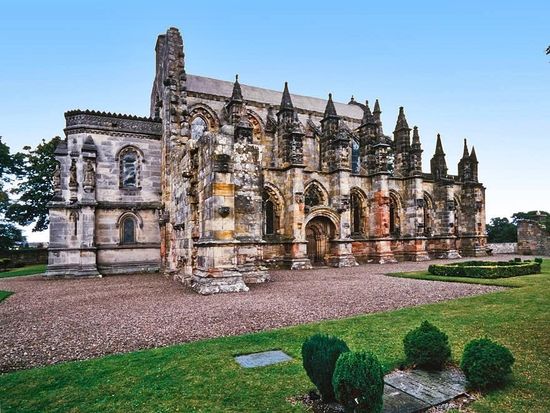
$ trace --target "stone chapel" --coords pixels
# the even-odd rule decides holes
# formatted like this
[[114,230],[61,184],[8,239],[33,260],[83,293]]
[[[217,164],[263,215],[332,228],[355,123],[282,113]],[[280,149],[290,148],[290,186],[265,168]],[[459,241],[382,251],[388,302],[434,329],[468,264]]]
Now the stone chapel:
[[47,276],[87,276],[158,271],[171,275],[202,294],[248,290],[247,284],[267,281],[269,268],[308,269],[315,265],[340,267],[374,263],[485,255],[485,188],[478,180],[478,163],[474,147],[469,151],[465,140],[457,176],[449,174],[440,135],[427,173],[422,170],[422,150],[419,128],[410,128],[403,107],[399,108],[396,125],[391,136],[384,133],[378,99],[371,110],[368,101],[343,103],[291,94],[286,83],[282,92],[225,81],[186,74],[182,37],[174,27],[158,37],[156,48],[156,75],[152,86],[150,118],[83,110],[66,111],[65,141],[56,148],[57,167],[53,177],[55,194],[50,204],[50,243]]

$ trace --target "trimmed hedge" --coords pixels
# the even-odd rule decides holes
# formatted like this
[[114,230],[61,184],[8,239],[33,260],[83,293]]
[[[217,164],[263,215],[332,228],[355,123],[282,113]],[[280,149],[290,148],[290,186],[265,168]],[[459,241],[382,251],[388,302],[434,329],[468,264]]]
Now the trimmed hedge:
[[403,340],[405,354],[408,363],[414,366],[431,370],[440,370],[451,357],[451,350],[448,342],[448,338],[446,334],[432,324],[425,320],[420,326],[408,332]]
[[315,334],[307,339],[302,346],[302,352],[303,366],[308,376],[320,392],[323,402],[331,402],[335,400],[335,396],[332,384],[332,379],[336,363],[341,354],[349,351],[347,344],[340,338],[323,334]]
[[484,389],[501,385],[507,381],[512,371],[512,366],[515,360],[509,349],[487,338],[475,339],[466,344],[463,354],[460,366],[469,382],[472,387],[480,389]]
[[11,259],[7,258],[0,258],[0,271],[7,271],[8,266],[11,264]]
[[384,385],[382,368],[376,356],[367,352],[345,352],[340,355],[337,361],[332,380],[332,383],[337,400],[345,407],[346,411],[358,413],[378,413],[382,411],[383,403],[383,393]]
[[534,260],[536,262],[511,260],[507,262],[501,261],[497,262],[487,261],[470,261],[448,264],[438,264],[429,266],[428,271],[431,274],[441,276],[451,276],[477,278],[502,278],[541,273],[541,260]]

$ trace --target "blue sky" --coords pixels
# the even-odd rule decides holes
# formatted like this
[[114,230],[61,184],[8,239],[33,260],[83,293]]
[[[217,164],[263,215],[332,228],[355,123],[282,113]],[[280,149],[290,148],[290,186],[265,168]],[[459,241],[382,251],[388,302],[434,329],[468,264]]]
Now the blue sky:
[[96,1],[3,1],[0,10],[0,134],[13,151],[63,133],[65,111],[76,108],[148,115],[150,90],[154,74],[154,48],[157,35],[175,25],[184,35],[187,72],[231,81],[238,72],[242,83],[279,90],[287,80],[292,93],[324,97],[331,91],[337,101],[347,102],[352,94],[359,100],[380,98],[386,134],[393,130],[399,107],[403,105],[410,125],[418,125],[424,149],[424,170],[428,170],[437,132],[441,133],[450,171],[455,174],[464,138],[475,145],[480,165],[479,174],[487,189],[487,217],[508,216],[519,210],[550,209],[550,57],[543,54],[550,41],[550,2],[546,1],[414,1],[356,1],[342,2],[298,1],[217,1],[110,2]]

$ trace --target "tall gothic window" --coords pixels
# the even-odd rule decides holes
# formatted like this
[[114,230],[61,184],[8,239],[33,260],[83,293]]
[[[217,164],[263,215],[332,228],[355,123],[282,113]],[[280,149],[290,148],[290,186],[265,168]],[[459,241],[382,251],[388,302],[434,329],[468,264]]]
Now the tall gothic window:
[[360,150],[359,143],[356,139],[352,139],[352,172],[355,173],[359,173],[360,169]]
[[136,227],[134,217],[128,216],[123,219],[121,227],[121,244],[136,244],[136,236],[135,231]]
[[264,211],[264,235],[268,236],[272,236],[277,234],[279,227],[279,217],[276,202],[272,197],[268,191],[264,191],[263,199]]
[[352,192],[351,195],[350,205],[351,209],[351,221],[352,235],[359,236],[363,234],[362,221],[362,206],[363,208],[361,197],[356,193]]
[[424,197],[423,219],[424,223],[424,236],[429,237],[433,235],[433,225],[432,218],[433,208],[433,204],[430,198],[426,194]]
[[139,180],[140,156],[138,152],[134,147],[128,147],[123,149],[119,156],[120,178],[120,187],[128,189],[139,189]]
[[395,196],[391,194],[390,197],[390,225],[390,235],[398,238],[401,234],[401,226],[399,214],[399,202]]
[[207,129],[207,123],[202,117],[198,116],[192,121],[191,126],[191,135],[192,139],[197,140],[201,138],[204,134],[204,133]]

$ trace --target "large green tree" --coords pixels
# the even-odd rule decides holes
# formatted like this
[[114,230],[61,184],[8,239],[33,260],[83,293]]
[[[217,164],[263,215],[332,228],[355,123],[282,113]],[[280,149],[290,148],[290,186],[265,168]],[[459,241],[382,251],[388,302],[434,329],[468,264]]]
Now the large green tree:
[[20,160],[20,155],[10,155],[10,148],[3,142],[0,136],[0,249],[10,249],[21,245],[26,241],[20,229],[11,223],[6,221],[5,213],[10,206],[11,202],[8,191],[8,188],[13,179],[13,175]]
[[534,210],[536,211],[520,212],[514,213],[512,216],[512,222],[517,226],[518,221],[526,219],[533,220],[546,227],[546,229],[550,231],[550,213],[546,211],[538,211]]
[[49,222],[47,205],[53,196],[53,187],[51,178],[54,172],[56,163],[54,152],[57,146],[60,142],[61,138],[57,136],[48,141],[44,140],[34,149],[28,146],[23,148],[23,152],[19,154],[19,162],[15,169],[18,180],[18,185],[10,191],[17,196],[17,200],[10,205],[6,212],[7,219],[23,226],[34,224],[32,231],[41,231],[47,229]]
[[488,238],[488,242],[491,243],[517,242],[517,226],[506,218],[496,217],[498,218],[492,218],[489,223],[486,227]]

